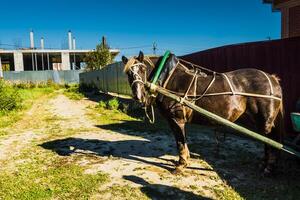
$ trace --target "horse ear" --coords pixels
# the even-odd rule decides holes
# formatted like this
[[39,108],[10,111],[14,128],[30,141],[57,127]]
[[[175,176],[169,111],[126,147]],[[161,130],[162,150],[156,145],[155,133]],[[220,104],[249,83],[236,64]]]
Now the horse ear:
[[137,59],[141,62],[144,60],[144,54],[141,50],[139,53],[139,55]]
[[125,64],[127,64],[128,60],[128,58],[124,56],[122,56],[122,62]]

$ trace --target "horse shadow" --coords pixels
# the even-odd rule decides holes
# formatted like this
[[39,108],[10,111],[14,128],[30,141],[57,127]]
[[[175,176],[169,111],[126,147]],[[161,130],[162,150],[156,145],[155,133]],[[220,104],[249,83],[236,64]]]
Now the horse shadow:
[[[84,154],[95,155],[101,157],[113,157],[124,158],[130,160],[138,161],[147,164],[156,166],[164,169],[173,172],[177,161],[163,158],[166,155],[177,156],[176,142],[170,132],[166,132],[158,127],[152,127],[151,131],[144,132],[140,130],[145,128],[145,124],[141,121],[123,121],[123,123],[118,123],[106,125],[95,125],[99,128],[116,132],[125,135],[134,136],[138,136],[138,138],[129,140],[126,139],[113,141],[97,139],[88,139],[71,137],[44,142],[40,146],[46,149],[51,150],[62,156],[69,156],[73,154]],[[189,169],[193,169],[211,171],[210,169],[205,168],[189,167]],[[155,158],[155,161],[151,161],[146,158]]]
[[133,176],[123,176],[124,179],[143,186],[140,189],[145,195],[151,199],[183,199],[204,200],[210,200],[210,198],[208,198],[196,195],[194,193],[190,192],[184,191],[175,187],[159,184],[152,184],[143,179],[143,178],[135,176],[131,175]]
[[[223,181],[233,188],[242,197],[249,199],[274,199],[283,197],[285,193],[289,195],[288,199],[292,199],[300,193],[300,175],[299,160],[287,155],[282,155],[276,175],[272,177],[262,177],[262,173],[259,169],[264,153],[264,145],[253,140],[238,135],[231,130],[225,129],[219,129],[219,137],[223,137],[223,134],[227,134],[225,140],[218,141],[219,146],[217,151],[214,130],[208,127],[190,125],[187,127],[188,137],[188,144],[193,158],[197,159],[201,159],[207,162]],[[162,126],[154,127],[146,127],[144,123],[139,121],[127,121],[121,124],[97,125],[100,129],[110,130],[124,134],[137,136],[141,136],[150,142],[162,147],[162,152],[158,154],[152,153],[153,156],[169,153],[165,146],[163,139],[167,139],[172,144],[173,155],[177,156],[175,141],[171,132],[163,129]],[[171,171],[174,169],[175,160],[168,160],[161,158],[159,159],[173,164],[169,166]],[[201,170],[207,170],[207,169],[187,167],[187,170],[197,170],[201,175]],[[124,131],[123,128],[136,130],[132,132]],[[139,131],[137,130],[147,130],[147,132]],[[163,134],[169,137],[162,137]],[[155,166],[160,166],[157,162]]]
[[[278,176],[271,178],[262,178],[258,168],[260,162],[263,155],[263,144],[257,144],[257,148],[261,150],[255,154],[249,150],[247,144],[253,141],[246,141],[246,143],[238,146],[234,141],[242,139],[240,138],[230,137],[223,142],[220,147],[219,154],[216,154],[214,150],[215,146],[213,138],[207,139],[202,139],[195,136],[196,132],[188,135],[189,141],[189,147],[192,154],[208,163],[212,169],[188,167],[186,170],[206,170],[215,171],[221,179],[233,188],[241,196],[247,199],[280,199],[285,194],[289,194],[291,199],[300,193],[300,171],[298,165],[293,162],[289,162],[290,158],[281,168]],[[167,154],[177,156],[177,152],[174,138],[169,132],[165,133],[164,129],[154,128],[150,131],[145,128],[145,124],[140,121],[124,121],[120,123],[105,125],[95,125],[99,128],[116,132],[125,135],[140,136],[136,139],[111,141],[99,139],[87,139],[70,137],[46,142],[40,145],[44,148],[51,150],[62,156],[69,156],[73,154],[84,154],[95,155],[101,157],[110,156],[123,158],[144,163],[158,167],[172,172],[175,166],[174,160],[168,160],[162,157]],[[160,187],[176,191],[176,188],[166,188],[169,186],[164,186],[157,184],[152,186],[148,183],[140,181],[143,186],[143,192],[149,196],[155,198]],[[134,182],[139,180],[133,177],[124,177]],[[152,160],[146,158],[157,158]]]
[[[127,159],[141,162],[156,166],[171,171],[173,167],[172,168],[172,164],[151,161],[142,158],[153,157],[158,158],[164,155],[167,152],[161,151],[155,150],[156,146],[151,144],[152,142],[148,140],[135,140],[113,141],[108,141],[96,139],[90,139],[76,138],[70,137],[68,138],[60,139],[46,142],[40,145],[42,147],[46,149],[51,150],[55,152],[61,156],[70,156],[73,154],[78,154],[95,155],[101,157],[110,157],[123,158]],[[173,154],[176,152],[168,152]]]

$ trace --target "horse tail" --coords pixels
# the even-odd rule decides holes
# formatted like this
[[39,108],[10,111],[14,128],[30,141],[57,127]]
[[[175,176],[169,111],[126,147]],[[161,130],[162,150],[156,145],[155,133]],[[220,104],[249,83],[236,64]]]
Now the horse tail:
[[[283,98],[281,98],[280,104],[279,111],[276,117],[275,122],[275,134],[279,141],[282,142],[285,135],[285,122],[284,116],[285,118]],[[279,86],[280,88],[280,92],[282,96],[282,90],[280,86],[280,78],[277,76],[273,74],[271,76]]]
[[285,135],[285,129],[284,114],[285,114],[284,111],[283,101],[281,101],[279,110],[278,114],[276,118],[275,125],[275,132],[278,137],[279,141],[282,142]]

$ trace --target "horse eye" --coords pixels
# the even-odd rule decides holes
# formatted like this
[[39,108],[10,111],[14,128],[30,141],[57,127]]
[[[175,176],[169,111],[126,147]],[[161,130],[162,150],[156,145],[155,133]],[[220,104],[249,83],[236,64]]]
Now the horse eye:
[[127,74],[130,76],[132,76],[133,72],[132,74],[132,71],[128,71]]

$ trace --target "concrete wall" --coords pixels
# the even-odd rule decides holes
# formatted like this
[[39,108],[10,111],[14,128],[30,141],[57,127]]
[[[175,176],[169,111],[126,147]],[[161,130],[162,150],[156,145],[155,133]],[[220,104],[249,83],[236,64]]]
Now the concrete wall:
[[67,52],[62,52],[61,55],[62,64],[61,67],[62,65],[62,70],[71,70],[70,58],[70,54]]
[[16,51],[12,54],[14,55],[14,63],[15,71],[24,71],[23,55],[21,51]]

